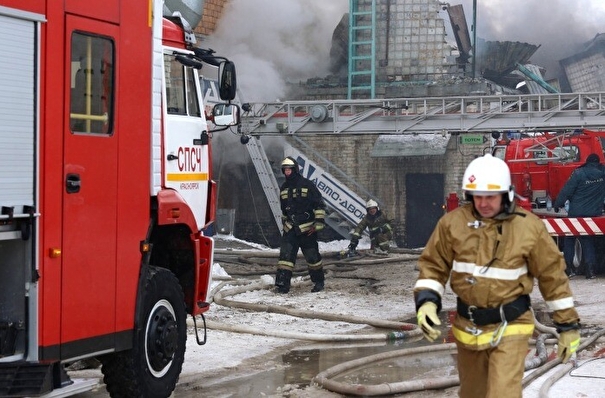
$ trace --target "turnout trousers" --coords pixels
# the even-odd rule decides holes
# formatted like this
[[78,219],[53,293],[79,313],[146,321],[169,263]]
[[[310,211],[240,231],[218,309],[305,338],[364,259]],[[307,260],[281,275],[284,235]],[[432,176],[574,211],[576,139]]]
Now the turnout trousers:
[[300,248],[310,269],[316,269],[322,267],[322,258],[319,252],[318,245],[317,236],[316,232],[310,235],[304,234],[297,235],[294,229],[292,229],[282,235],[278,265],[279,268],[292,270],[296,262],[297,254]]
[[503,340],[495,347],[477,351],[464,348],[461,344],[457,342],[457,362],[460,381],[459,397],[464,398],[522,398],[522,382],[525,366],[525,359],[529,349],[528,337],[524,337]]

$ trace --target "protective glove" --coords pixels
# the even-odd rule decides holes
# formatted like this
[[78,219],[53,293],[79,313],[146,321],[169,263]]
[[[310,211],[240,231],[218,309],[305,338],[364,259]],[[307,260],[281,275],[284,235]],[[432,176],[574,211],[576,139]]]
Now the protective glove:
[[418,310],[417,315],[417,319],[418,325],[421,329],[424,336],[428,341],[433,342],[441,335],[441,331],[432,328],[433,325],[442,325],[437,315],[437,306],[434,302],[426,301]]
[[579,330],[572,329],[565,331],[559,333],[558,346],[558,356],[562,361],[562,363],[567,363],[570,358],[572,354],[576,352],[579,346],[580,342],[580,335]]
[[309,236],[317,232],[318,232],[324,228],[324,224],[319,222],[314,222],[310,229],[308,230],[307,235],[309,235]]

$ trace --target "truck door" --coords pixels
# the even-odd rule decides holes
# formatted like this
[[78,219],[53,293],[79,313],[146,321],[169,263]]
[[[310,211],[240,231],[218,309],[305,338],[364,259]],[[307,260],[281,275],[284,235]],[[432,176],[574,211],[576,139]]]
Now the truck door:
[[[113,25],[68,15],[65,40],[66,56],[65,81],[66,90],[65,123],[64,128],[63,221],[62,270],[61,343],[114,332],[115,327],[117,191],[118,149],[117,141],[118,127],[114,122],[114,111],[116,80],[116,63],[118,28]],[[78,348],[63,345],[63,356],[77,354]],[[99,344],[98,349],[106,348]]]
[[206,222],[206,211],[210,178],[210,154],[208,140],[206,120],[200,106],[199,81],[197,74],[192,68],[186,67],[176,60],[174,56],[166,54],[164,58],[164,82],[166,89],[165,97],[167,113],[163,135],[165,156],[164,165],[165,175],[164,186],[177,192],[189,206],[195,218],[199,229],[203,228]]

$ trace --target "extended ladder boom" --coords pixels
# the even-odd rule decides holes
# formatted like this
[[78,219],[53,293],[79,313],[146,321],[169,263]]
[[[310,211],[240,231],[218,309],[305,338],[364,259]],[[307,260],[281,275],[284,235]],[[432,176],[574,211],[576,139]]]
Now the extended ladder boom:
[[483,132],[516,130],[525,131],[538,131],[582,128],[605,129],[605,93],[594,93],[570,93],[522,95],[484,95],[457,97],[408,98],[365,100],[301,101],[291,101],[279,103],[251,104],[251,111],[244,113],[242,120],[242,133],[249,135],[322,134],[393,134],[449,132]]

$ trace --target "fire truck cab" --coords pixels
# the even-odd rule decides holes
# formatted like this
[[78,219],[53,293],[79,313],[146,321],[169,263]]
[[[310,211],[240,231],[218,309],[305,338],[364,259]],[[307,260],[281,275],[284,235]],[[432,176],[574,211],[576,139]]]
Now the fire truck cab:
[[[0,369],[0,396],[43,396],[57,393],[64,397],[84,390],[66,374],[65,366],[84,358],[99,358],[107,389],[111,396],[167,397],[173,392],[183,365],[187,335],[186,316],[202,316],[208,308],[214,241],[203,232],[215,221],[216,185],[212,179],[211,134],[216,125],[207,119],[200,84],[200,73],[204,73],[204,61],[196,56],[195,37],[181,14],[173,12],[165,16],[164,1],[137,2],[121,0],[0,0],[0,49],[4,59],[0,66]],[[229,60],[217,58],[223,74],[218,86],[232,116],[219,122],[228,125],[238,124],[238,107],[229,103],[235,94],[235,68]],[[199,344],[206,342],[204,323],[203,339],[196,335]]]
[[500,139],[493,148],[492,154],[506,161],[511,171],[512,182],[517,193],[529,199],[535,208],[546,208],[548,198],[554,200],[574,169],[583,164],[590,153],[596,153],[603,164],[604,158],[603,149],[604,137],[603,133],[581,130],[569,131],[571,132],[553,133],[544,133],[523,136],[519,133],[514,133],[513,138],[506,136]]

